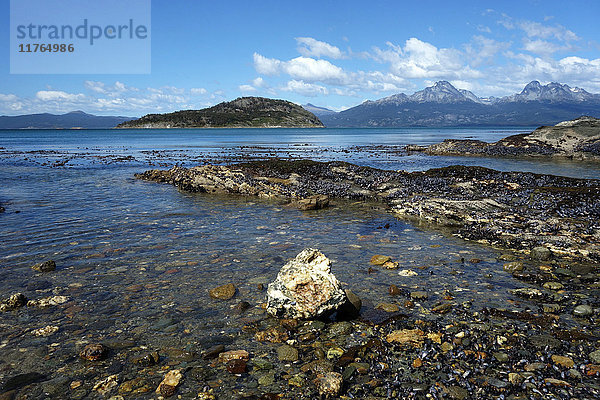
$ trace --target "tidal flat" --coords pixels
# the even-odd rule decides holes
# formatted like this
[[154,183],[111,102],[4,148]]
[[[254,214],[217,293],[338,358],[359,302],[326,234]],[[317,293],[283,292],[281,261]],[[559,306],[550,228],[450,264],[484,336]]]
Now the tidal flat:
[[[0,313],[0,390],[2,398],[191,398],[216,399],[411,398],[417,399],[562,398],[594,399],[600,395],[599,273],[596,260],[531,249],[479,243],[445,225],[418,222],[392,212],[386,203],[372,196],[333,196],[327,209],[301,211],[284,198],[188,192],[169,185],[135,179],[134,174],[157,168],[166,170],[173,165],[220,164],[267,158],[300,148],[302,157],[324,162],[339,159],[386,168],[410,160],[395,145],[387,150],[371,146],[335,147],[335,151],[319,151],[319,146],[261,145],[265,152],[242,146],[221,151],[231,159],[185,150],[157,150],[153,161],[127,151],[96,152],[79,158],[61,148],[48,155],[7,147],[2,152],[0,203],[3,207],[0,288],[6,309]],[[265,313],[266,289],[286,262],[308,247],[320,249],[332,262],[332,272],[363,301],[360,317],[343,320],[306,321],[272,318]],[[340,372],[343,381],[335,393],[324,389],[330,383],[322,380],[330,372]],[[210,290],[233,283],[233,298],[211,298]],[[56,269],[43,272],[30,267],[51,259]],[[441,167],[436,160],[421,155],[410,162]],[[11,299],[18,292],[28,300]],[[392,264],[379,263],[380,255]],[[586,212],[596,211],[592,202]]]

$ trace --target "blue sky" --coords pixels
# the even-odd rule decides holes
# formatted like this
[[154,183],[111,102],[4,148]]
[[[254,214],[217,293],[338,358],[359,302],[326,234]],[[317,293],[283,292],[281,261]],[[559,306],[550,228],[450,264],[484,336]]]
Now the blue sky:
[[204,107],[245,95],[281,98],[303,104],[308,102],[338,110],[352,106],[368,99],[375,99],[401,92],[410,94],[440,80],[448,80],[458,88],[467,89],[482,97],[509,95],[520,91],[526,83],[536,79],[544,83],[555,81],[583,88],[593,93],[600,93],[600,30],[597,19],[600,14],[600,1],[529,0],[513,1],[350,1],[206,1],[152,0],[152,61],[150,74],[67,74],[13,75],[9,67],[9,0],[2,0],[0,27],[0,52],[5,55],[0,66],[0,114],[11,115],[38,112],[56,113],[80,110],[96,114],[138,116],[143,114]]

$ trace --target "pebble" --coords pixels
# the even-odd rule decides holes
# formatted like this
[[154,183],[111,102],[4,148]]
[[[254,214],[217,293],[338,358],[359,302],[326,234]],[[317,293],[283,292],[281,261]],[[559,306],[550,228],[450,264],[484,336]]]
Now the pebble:
[[80,357],[86,360],[91,361],[96,361],[101,360],[107,356],[108,350],[105,346],[99,343],[92,343],[94,344],[89,344],[85,346],[79,354]]
[[388,291],[388,293],[392,296],[397,296],[402,294],[402,291],[395,285],[390,285]]
[[512,261],[514,262],[509,262],[504,264],[503,267],[504,270],[510,273],[516,272],[524,270],[524,266],[523,262],[519,261]]
[[281,361],[288,362],[294,362],[298,360],[299,358],[299,353],[297,349],[289,345],[281,345],[277,350],[278,359]]
[[395,304],[387,303],[381,303],[376,306],[376,309],[379,309],[390,313],[399,311],[399,306]]
[[232,298],[235,294],[237,289],[233,283],[229,283],[209,290],[210,297],[217,299],[224,300],[228,300]]
[[419,275],[414,271],[409,269],[405,269],[398,272],[398,275],[405,277],[410,277]]
[[554,290],[560,290],[564,289],[564,285],[559,282],[547,282],[543,284],[543,286],[545,289]]
[[410,293],[410,297],[414,299],[421,300],[429,298],[427,292],[423,291],[414,291]]
[[580,317],[588,317],[594,314],[592,307],[588,305],[579,305],[575,307],[573,311],[573,315]]
[[170,371],[165,374],[164,378],[157,388],[156,393],[166,397],[169,397],[174,395],[176,391],[177,385],[178,387],[183,377],[182,370],[176,369]]
[[595,364],[600,364],[600,350],[596,350],[596,351],[590,353],[589,356],[590,361]]
[[371,257],[370,262],[371,264],[376,265],[382,265],[391,260],[391,257],[389,256],[379,255],[375,255]]
[[419,348],[423,346],[424,338],[424,332],[419,329],[404,329],[394,331],[386,336],[386,341],[390,343],[395,343],[399,344],[403,346],[411,346]]
[[232,351],[222,352],[218,355],[218,362],[223,363],[225,363],[231,360],[236,359],[240,359],[246,361],[250,360],[249,359],[249,354],[247,351],[243,350],[230,350]]
[[337,372],[329,372],[325,374],[316,378],[314,382],[321,396],[334,397],[340,393],[343,382],[343,379],[341,374]]
[[552,361],[556,364],[565,368],[571,368],[574,366],[574,362],[570,357],[557,355],[552,355]]

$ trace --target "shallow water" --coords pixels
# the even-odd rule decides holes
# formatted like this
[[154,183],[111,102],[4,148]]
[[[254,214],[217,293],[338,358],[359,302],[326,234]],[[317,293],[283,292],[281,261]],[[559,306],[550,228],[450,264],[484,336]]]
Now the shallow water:
[[[256,286],[270,283],[284,263],[306,247],[318,248],[333,261],[332,271],[363,300],[365,309],[372,309],[381,302],[402,304],[403,299],[388,296],[388,288],[392,283],[407,291],[426,290],[430,298],[402,312],[427,319],[432,304],[451,295],[457,303],[471,302],[473,308],[506,306],[509,301],[513,309],[527,309],[534,306],[509,294],[508,289],[524,286],[503,270],[498,251],[452,237],[445,232],[419,227],[396,219],[377,204],[336,201],[332,207],[321,211],[302,212],[272,201],[233,196],[226,197],[184,193],[171,186],[136,180],[132,174],[146,170],[145,164],[159,161],[145,159],[142,152],[154,148],[184,152],[176,157],[160,157],[160,164],[171,165],[182,157],[191,165],[189,149],[198,141],[197,133],[185,132],[182,139],[177,132],[117,133],[113,131],[88,135],[89,142],[62,140],[63,131],[26,132],[19,140],[14,133],[2,133],[0,202],[7,210],[0,215],[0,297],[22,291],[30,300],[59,294],[70,297],[66,305],[44,309],[26,308],[13,312],[0,313],[0,364],[24,371],[39,368],[41,355],[54,354],[42,362],[44,369],[58,368],[74,356],[81,341],[135,341],[137,345],[152,347],[199,343],[205,348],[216,335],[236,335],[244,323],[261,313],[266,292]],[[361,141],[351,136],[340,138],[339,133],[301,137],[302,131],[289,137],[254,131],[242,133],[238,141],[222,132],[208,131],[214,137],[193,150],[194,157],[202,157],[225,144],[231,146],[222,151],[234,153],[250,142],[275,147],[304,141],[313,143],[294,154],[299,157],[323,148],[318,159],[344,159],[382,168],[424,169],[458,162],[456,158],[409,157],[365,151],[349,153],[339,150],[374,140],[395,144],[402,133],[361,134]],[[561,171],[568,175],[597,176],[600,170],[572,164],[472,159],[468,163],[511,169],[529,165],[538,172]],[[253,306],[243,317],[230,310],[235,303],[210,299],[207,290],[230,281],[238,287],[237,299],[249,302]],[[400,263],[400,269],[369,272],[369,260],[374,253],[388,255]],[[43,165],[68,154],[81,153],[83,148],[95,156],[77,158],[78,162],[55,168]],[[33,272],[30,265],[49,259],[56,260],[57,271],[44,274]],[[444,130],[429,136],[411,132],[409,142],[426,144],[449,132]],[[59,331],[48,337],[35,337],[30,331],[49,325],[59,326]],[[108,163],[98,162],[97,156],[117,154],[134,158]],[[39,146],[59,152],[51,155],[22,153]],[[505,136],[507,132],[485,132],[485,138]],[[399,276],[399,270],[413,270],[417,276]],[[101,140],[110,140],[110,145],[102,145]],[[468,133],[451,132],[454,137]]]

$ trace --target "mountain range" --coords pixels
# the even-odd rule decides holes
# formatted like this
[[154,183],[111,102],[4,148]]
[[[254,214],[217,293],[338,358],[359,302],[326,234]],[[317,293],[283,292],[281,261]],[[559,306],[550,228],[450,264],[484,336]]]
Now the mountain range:
[[507,126],[552,125],[561,121],[573,119],[582,115],[589,115],[600,117],[600,95],[590,93],[580,88],[572,88],[567,85],[553,82],[543,86],[539,81],[533,81],[526,85],[520,93],[500,98],[480,98],[470,91],[456,88],[447,81],[439,81],[432,86],[416,92],[410,96],[401,93],[373,101],[366,101],[359,105],[340,112],[336,112],[311,105],[313,111],[327,127],[358,127],[469,126],[484,125]]
[[0,129],[106,129],[113,128],[118,124],[132,119],[131,117],[117,116],[98,116],[86,113],[82,111],[75,111],[59,115],[46,113],[21,115],[17,116],[0,116]]

